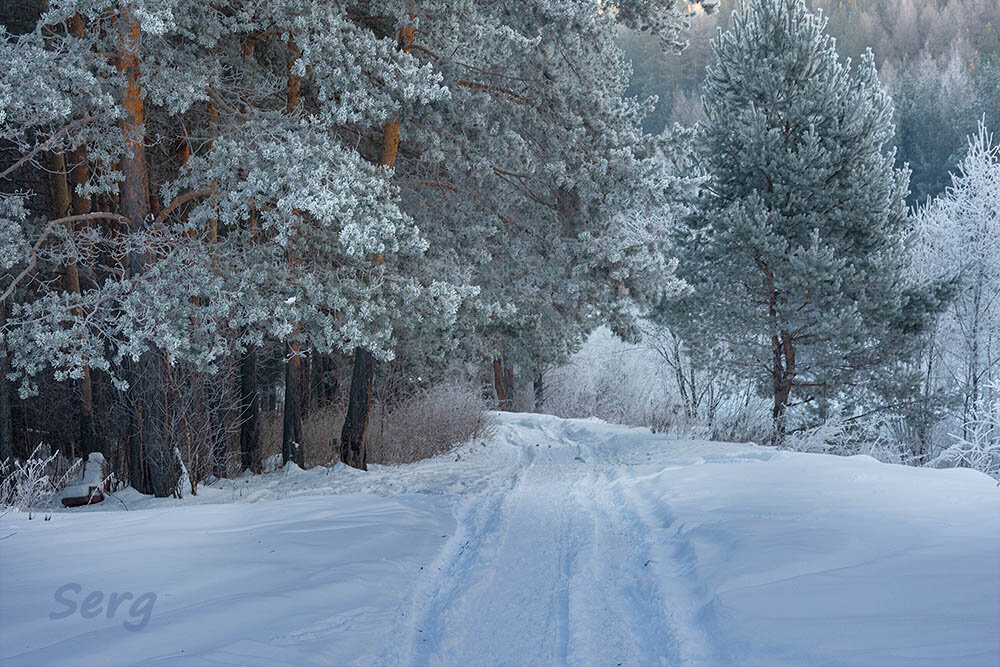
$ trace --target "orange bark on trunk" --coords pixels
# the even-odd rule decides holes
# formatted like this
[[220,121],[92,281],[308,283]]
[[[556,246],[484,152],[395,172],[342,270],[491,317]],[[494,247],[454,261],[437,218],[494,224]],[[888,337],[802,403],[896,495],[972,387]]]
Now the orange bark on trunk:
[[[341,435],[341,459],[346,465],[363,470],[367,470],[367,439],[375,365],[374,357],[369,350],[358,347],[355,350],[348,409]],[[399,140],[399,121],[397,117],[392,117],[384,125],[379,165],[388,170],[394,170],[398,152]],[[408,53],[414,42],[415,29],[411,25],[400,29],[397,42],[397,49]],[[384,258],[380,255],[374,261],[375,266],[381,264]]]
[[[126,86],[122,97],[123,116],[119,123],[125,147],[120,164],[123,181],[120,188],[121,209],[133,231],[140,231],[148,224],[151,212],[143,129],[144,117],[144,104],[139,79],[141,63],[139,53],[140,26],[126,6],[120,6],[117,20],[119,35],[118,69],[126,76]],[[162,389],[160,362],[153,351],[146,351],[131,365],[130,388],[136,407],[131,417],[128,451],[129,482],[138,490],[145,493],[166,493],[153,478],[145,454],[149,446],[160,444],[162,429],[156,417],[156,393]],[[148,255],[139,249],[129,254],[129,272],[134,277],[144,274]]]

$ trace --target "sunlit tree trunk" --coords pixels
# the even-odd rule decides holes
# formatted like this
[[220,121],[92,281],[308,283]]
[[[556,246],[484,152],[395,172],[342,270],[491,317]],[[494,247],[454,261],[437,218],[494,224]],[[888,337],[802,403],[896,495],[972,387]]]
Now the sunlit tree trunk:
[[[120,126],[125,146],[120,165],[123,181],[120,187],[120,201],[122,213],[129,221],[133,232],[141,231],[148,222],[151,214],[143,130],[144,116],[144,105],[140,86],[139,25],[125,6],[120,6],[117,20],[119,35],[118,69],[126,75],[126,87],[122,101],[123,111]],[[129,481],[138,490],[144,493],[169,494],[168,485],[151,478],[151,474],[163,475],[166,471],[155,469],[151,471],[148,458],[151,448],[164,447],[162,425],[159,420],[158,394],[164,388],[162,364],[156,352],[147,350],[131,366],[129,395],[135,401],[130,417],[128,456]],[[146,268],[146,253],[140,249],[131,251],[128,260],[129,273],[134,277],[142,275]]]
[[515,395],[515,389],[513,367],[508,364],[506,357],[498,357],[493,360],[491,365],[493,378],[494,387],[497,399],[498,409],[502,411],[508,411],[513,410]]

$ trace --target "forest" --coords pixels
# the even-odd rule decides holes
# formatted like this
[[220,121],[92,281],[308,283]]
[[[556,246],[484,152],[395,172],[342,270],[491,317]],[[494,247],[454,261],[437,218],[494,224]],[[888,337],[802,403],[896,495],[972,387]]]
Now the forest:
[[488,429],[492,410],[603,418],[668,433],[849,454],[920,466],[965,466],[1000,476],[1000,147],[1000,59],[997,4],[991,0],[754,1],[734,15],[736,3],[552,0],[524,2],[259,0],[19,0],[3,4],[0,88],[0,462],[38,458],[65,467],[95,451],[104,455],[116,484],[160,497],[196,494],[201,481],[280,468],[407,462],[440,453]]
[[15,666],[247,665],[766,667],[994,667],[1000,663],[1000,116],[1000,4],[990,0],[7,0],[0,12],[0,280],[0,664]]

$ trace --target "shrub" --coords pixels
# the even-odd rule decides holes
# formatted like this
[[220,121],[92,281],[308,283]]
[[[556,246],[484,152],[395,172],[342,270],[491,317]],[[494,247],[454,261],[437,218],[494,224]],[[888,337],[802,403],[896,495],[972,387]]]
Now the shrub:
[[68,485],[73,478],[78,474],[82,460],[78,459],[71,464],[59,451],[53,453],[48,445],[40,443],[25,460],[8,459],[0,463],[0,508],[27,512],[29,520],[33,518],[33,511],[51,504],[56,494]]
[[979,406],[966,426],[964,436],[952,436],[957,441],[927,464],[932,467],[969,467],[980,471],[1000,481],[1000,396],[984,405]]
[[407,463],[441,454],[470,439],[485,436],[491,425],[486,402],[482,399],[480,388],[465,382],[443,382],[404,399],[384,410],[378,405],[373,412],[369,431],[368,458],[371,463],[390,464]]

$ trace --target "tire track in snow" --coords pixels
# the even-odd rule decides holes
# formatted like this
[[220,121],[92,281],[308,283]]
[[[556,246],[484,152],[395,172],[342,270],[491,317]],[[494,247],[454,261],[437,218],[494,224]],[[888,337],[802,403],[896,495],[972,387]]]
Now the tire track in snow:
[[500,476],[495,490],[485,494],[479,493],[470,494],[461,501],[455,513],[456,530],[443,546],[434,562],[425,568],[428,577],[417,585],[407,622],[402,627],[409,637],[401,644],[406,648],[403,655],[383,654],[383,664],[425,665],[440,642],[444,631],[443,618],[453,599],[459,595],[486,544],[495,538],[502,525],[502,510],[508,495],[519,483],[526,470],[531,466],[534,453],[524,447],[519,454],[519,462],[512,468],[510,477]]
[[644,496],[642,480],[616,449],[557,429],[539,429],[540,447],[520,446],[519,462],[500,475],[485,494],[481,491],[465,497],[456,510],[457,529],[428,570],[428,578],[417,585],[408,621],[399,626],[408,634],[403,655],[384,654],[386,664],[422,665],[453,664],[579,664],[646,665],[714,664],[710,637],[713,614],[697,581],[693,546],[677,531],[674,518],[664,504]]
[[666,625],[672,628],[674,642],[668,664],[719,664],[720,652],[712,641],[712,636],[718,636],[716,611],[698,577],[697,558],[694,546],[684,535],[675,517],[662,499],[654,505],[647,494],[643,493],[639,479],[618,479],[611,487],[613,502],[608,505],[634,517],[633,524],[647,540],[649,574],[655,577]]
[[574,487],[581,482],[579,465],[562,460],[576,452],[559,447],[550,450],[546,446],[536,454],[527,447],[529,462],[516,477],[509,491],[498,496],[499,504],[488,527],[462,553],[433,585],[439,586],[421,615],[427,622],[405,664],[425,665],[488,664],[566,664],[571,648],[571,611],[570,590],[583,537],[589,524],[575,502]]
[[666,608],[668,601],[664,599],[652,570],[647,533],[650,528],[637,519],[635,514],[624,511],[623,503],[612,495],[612,486],[617,483],[610,474],[593,475],[588,485],[579,491],[590,515],[593,537],[586,551],[588,557],[587,576],[576,581],[578,603],[574,618],[586,619],[587,628],[581,628],[578,644],[579,659],[571,661],[579,664],[638,665],[679,664],[677,633]]

